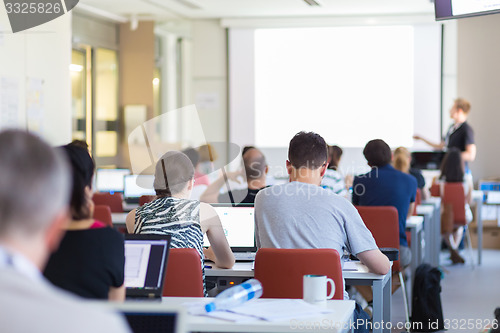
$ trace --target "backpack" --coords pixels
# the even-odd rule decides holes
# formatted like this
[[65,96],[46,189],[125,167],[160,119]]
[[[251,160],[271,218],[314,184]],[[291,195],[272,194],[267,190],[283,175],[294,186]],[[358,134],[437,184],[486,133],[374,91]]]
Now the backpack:
[[417,267],[415,274],[413,288],[412,311],[411,321],[412,323],[411,332],[433,332],[445,329],[440,295],[441,291],[440,281],[442,273],[438,268],[430,266],[429,264],[422,264]]

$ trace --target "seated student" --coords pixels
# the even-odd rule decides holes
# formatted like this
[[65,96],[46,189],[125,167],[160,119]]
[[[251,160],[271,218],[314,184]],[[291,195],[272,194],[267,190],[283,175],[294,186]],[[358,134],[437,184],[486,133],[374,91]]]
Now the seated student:
[[[469,204],[471,200],[473,187],[471,178],[466,176],[464,171],[465,167],[460,150],[456,148],[451,148],[444,157],[441,166],[441,174],[438,180],[433,180],[433,182],[442,185],[446,183],[462,183],[464,188],[465,200],[465,209],[467,222],[472,222],[472,213]],[[444,207],[441,222],[441,230],[443,239],[450,251],[451,259],[454,264],[459,263],[463,263],[466,261],[458,254],[458,249],[463,236],[463,226],[454,226],[451,218],[445,218],[445,216],[450,216],[444,212],[445,208]],[[441,194],[442,196],[444,186],[441,186]]]
[[372,169],[369,173],[355,177],[353,185],[352,201],[354,205],[367,206],[393,206],[397,209],[399,221],[400,263],[403,267],[409,266],[411,259],[411,254],[406,237],[406,219],[413,214],[417,183],[414,177],[397,170],[390,164],[392,155],[390,147],[382,140],[376,139],[368,142],[363,151],[363,153],[369,165]]
[[[108,308],[87,301],[55,287],[44,278],[41,272],[51,252],[56,249],[68,222],[68,196],[70,192],[71,177],[67,164],[60,151],[58,153],[38,138],[25,132],[8,130],[0,133],[0,178],[0,326],[2,332],[101,333],[110,332],[130,332],[126,322],[115,314]],[[87,272],[83,272],[82,277],[89,278]]]
[[411,167],[411,159],[412,161],[411,153],[404,147],[399,147],[394,150],[393,157],[393,165],[395,169],[411,175],[415,178],[417,182],[417,186],[421,191],[423,198],[424,199],[428,197],[427,191],[425,187],[425,180],[420,169],[414,168]]
[[[260,190],[266,187],[266,175],[268,171],[268,168],[265,157],[261,151],[253,147],[248,149],[247,149],[243,155],[244,169],[248,188],[236,190],[232,190],[220,194],[219,192],[221,188],[225,183],[224,177],[222,176],[211,184],[201,196],[200,201],[210,203],[245,203],[249,204],[254,203],[255,197]],[[237,171],[235,172],[227,172],[226,174],[229,180],[238,181],[238,177],[242,176],[242,171]]]
[[[369,165],[372,169],[369,173],[354,177],[353,186],[352,201],[354,205],[367,206],[393,206],[398,210],[399,226],[399,241],[400,245],[399,254],[399,258],[401,267],[405,267],[409,265],[411,261],[411,254],[406,237],[406,219],[413,214],[417,187],[417,183],[414,177],[397,170],[390,164],[392,155],[390,147],[382,140],[376,139],[368,142],[363,151],[363,153]],[[367,302],[370,308],[373,298],[371,288],[367,286],[357,286],[356,288]],[[392,282],[392,291],[395,292],[399,287],[397,275],[393,275]]]
[[[354,206],[344,198],[320,187],[321,180],[327,168],[327,147],[323,138],[315,133],[298,132],[290,141],[286,165],[290,180],[288,184],[277,185],[264,189],[258,193],[255,203],[255,216],[256,240],[258,248],[331,248],[337,250],[342,257],[346,251],[355,255],[368,267],[371,272],[378,274],[385,274],[391,269],[387,257],[380,252],[370,232],[366,227]],[[357,314],[366,316],[357,304]],[[344,292],[346,300],[348,295]]]
[[323,188],[328,189],[341,196],[346,196],[347,190],[343,175],[338,171],[338,167],[343,151],[339,146],[333,145],[335,146],[328,146],[328,167],[322,180],[321,185]]
[[102,299],[108,299],[122,302],[125,298],[124,275],[124,243],[123,236],[117,231],[92,218],[94,206],[92,199],[92,181],[95,165],[87,150],[80,145],[73,143],[60,148],[70,161],[73,183],[70,202],[71,221],[67,227],[67,231],[59,246],[58,250],[53,253],[49,260],[43,274],[55,285],[85,298]]
[[[157,196],[155,200],[131,211],[127,216],[126,221],[128,233],[145,234],[162,234],[171,235],[171,248],[193,248],[197,250],[200,256],[200,263],[204,273],[204,258],[212,260],[221,268],[230,268],[234,265],[235,259],[226,239],[219,217],[213,208],[208,204],[188,199],[193,188],[194,178],[194,169],[192,163],[186,155],[177,151],[170,151],[163,155],[156,164],[154,186]],[[203,236],[205,232],[212,247],[206,250],[203,249]]]
[[195,171],[194,174],[195,182],[195,186],[199,186],[204,185],[208,186],[210,183],[208,176],[198,171],[199,163],[200,159],[200,155],[196,149],[192,148],[188,148],[181,151],[188,156],[192,163]]

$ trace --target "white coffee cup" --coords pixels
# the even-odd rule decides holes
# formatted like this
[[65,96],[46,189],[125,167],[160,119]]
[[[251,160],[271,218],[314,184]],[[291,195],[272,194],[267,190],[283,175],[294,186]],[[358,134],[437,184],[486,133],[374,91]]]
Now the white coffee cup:
[[[335,292],[335,284],[333,280],[323,275],[303,275],[303,299],[307,302],[313,304],[325,304],[327,299],[333,299]],[[331,285],[331,291],[329,295],[327,295],[327,285],[329,282]]]

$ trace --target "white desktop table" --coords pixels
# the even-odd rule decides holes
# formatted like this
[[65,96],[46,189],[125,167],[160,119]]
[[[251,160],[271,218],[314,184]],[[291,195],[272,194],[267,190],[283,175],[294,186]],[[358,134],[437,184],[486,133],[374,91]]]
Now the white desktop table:
[[415,273],[417,267],[422,263],[423,255],[422,241],[423,237],[424,219],[422,216],[412,216],[406,220],[406,229],[411,231],[411,245],[410,247],[412,255],[411,262],[410,261],[411,276],[413,277]]
[[[198,316],[187,314],[185,326],[188,332],[267,332],[271,333],[278,332],[284,332],[311,331],[311,326],[306,325],[319,325],[318,330],[325,330],[329,332],[337,332],[339,333],[350,332],[349,327],[353,319],[353,314],[355,306],[355,301],[332,300],[327,302],[327,307],[334,310],[334,313],[310,317],[305,317],[289,320],[272,322],[262,320],[247,322],[232,322],[204,316]],[[178,306],[190,302],[210,302],[211,298],[162,297],[162,304],[169,306],[173,305]],[[258,299],[252,302],[268,301],[271,299]]]
[[[370,285],[373,289],[373,322],[389,322],[391,319],[391,299],[392,271],[385,275],[379,275],[368,272],[368,268],[359,262],[356,262],[357,271],[344,271],[342,272],[346,285]],[[229,277],[254,278],[253,262],[238,262],[230,269],[222,269],[214,265],[209,269],[205,269],[205,275],[208,277]],[[382,332],[389,333],[390,329],[379,327],[374,327],[374,333]]]
[[128,214],[129,213],[112,213],[112,222],[114,227],[126,227],[126,218]]
[[428,263],[432,266],[439,266],[439,256],[441,249],[441,197],[431,197],[423,201],[421,205],[417,206],[417,214],[424,216],[424,230],[426,246],[424,258],[424,262]]

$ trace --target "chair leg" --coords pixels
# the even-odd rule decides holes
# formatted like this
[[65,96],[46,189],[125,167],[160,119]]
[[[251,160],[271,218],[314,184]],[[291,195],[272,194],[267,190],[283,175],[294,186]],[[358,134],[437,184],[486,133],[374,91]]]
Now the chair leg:
[[473,254],[472,245],[471,241],[470,230],[468,227],[468,225],[467,225],[465,226],[464,227],[466,232],[466,236],[467,246],[469,250],[469,254],[471,262],[472,268],[473,270],[475,267],[474,262],[474,258]]
[[[405,319],[408,326],[409,327],[410,322],[409,315],[408,296],[407,298],[406,288],[402,272],[400,271],[398,274],[401,285],[401,289],[402,289],[404,305],[405,315]],[[408,332],[410,331],[408,330],[407,330]]]

